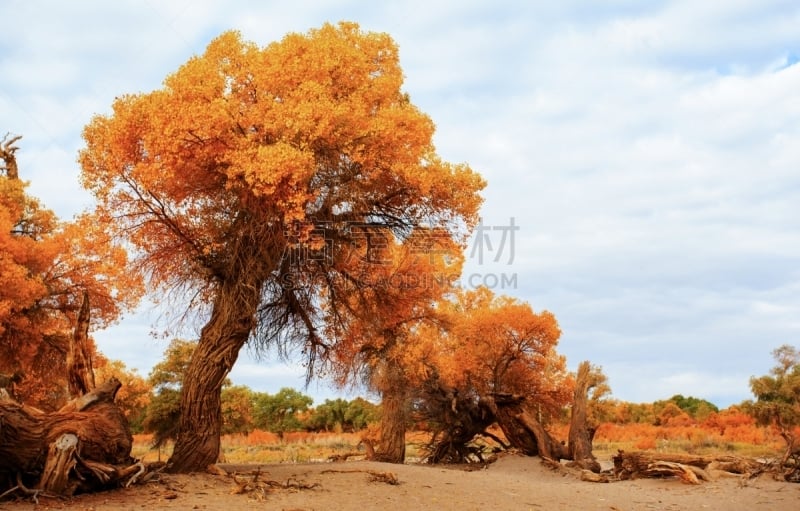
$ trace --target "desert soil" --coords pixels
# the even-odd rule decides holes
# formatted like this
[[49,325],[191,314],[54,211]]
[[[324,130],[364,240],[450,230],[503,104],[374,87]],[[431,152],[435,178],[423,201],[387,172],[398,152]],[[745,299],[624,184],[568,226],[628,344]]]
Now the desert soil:
[[[38,505],[30,500],[0,503],[2,510],[141,510],[160,509],[201,510],[284,510],[288,511],[401,509],[406,510],[617,510],[734,510],[795,511],[800,509],[800,485],[774,480],[769,474],[750,480],[734,477],[727,477],[697,485],[688,485],[674,479],[645,479],[604,483],[582,482],[572,473],[558,472],[543,466],[538,458],[508,454],[482,470],[468,471],[463,468],[421,465],[393,465],[360,461],[337,463],[263,465],[221,465],[229,474],[158,475],[149,482],[111,491],[77,496],[67,500],[40,498]],[[257,469],[259,473],[256,483],[243,487]]]

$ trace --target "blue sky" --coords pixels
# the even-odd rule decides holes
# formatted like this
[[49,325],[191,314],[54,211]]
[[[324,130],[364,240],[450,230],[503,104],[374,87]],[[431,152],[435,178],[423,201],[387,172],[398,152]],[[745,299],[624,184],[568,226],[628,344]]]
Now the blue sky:
[[[436,147],[445,160],[468,163],[489,181],[482,213],[486,227],[517,226],[513,255],[506,244],[502,257],[471,258],[466,273],[475,282],[498,283],[494,291],[510,294],[556,314],[563,331],[559,348],[573,368],[585,358],[604,368],[617,399],[652,402],[679,393],[705,398],[723,406],[749,398],[748,377],[765,373],[773,365],[770,351],[783,343],[800,344],[800,4],[795,1],[624,1],[596,2],[418,1],[216,2],[206,1],[78,2],[7,0],[0,4],[0,18],[6,21],[0,36],[0,136],[8,131],[24,135],[18,155],[22,176],[31,181],[30,191],[65,219],[92,205],[92,198],[79,186],[77,158],[83,127],[95,113],[107,113],[115,96],[158,89],[165,77],[224,30],[239,29],[246,39],[265,45],[287,34],[342,20],[357,21],[364,30],[387,32],[398,42],[407,93],[437,123]],[[150,335],[166,311],[144,307],[107,331],[94,333],[103,352],[147,374],[168,343]],[[269,360],[258,362],[244,355],[232,373],[233,382],[272,392],[283,386],[302,387],[301,371]],[[336,394],[325,385],[313,384],[307,391],[320,399]],[[502,230],[488,231],[496,253]]]

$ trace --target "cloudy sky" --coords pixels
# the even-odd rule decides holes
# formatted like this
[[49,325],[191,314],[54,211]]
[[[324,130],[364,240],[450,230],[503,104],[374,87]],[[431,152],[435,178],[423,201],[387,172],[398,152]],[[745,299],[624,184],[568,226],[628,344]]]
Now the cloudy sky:
[[[796,0],[535,2],[493,0],[225,2],[189,0],[132,2],[4,0],[0,6],[0,133],[24,134],[18,155],[21,175],[31,181],[30,191],[65,219],[92,205],[92,199],[79,185],[76,155],[82,145],[81,130],[95,113],[108,113],[114,96],[158,89],[165,77],[226,29],[239,29],[246,39],[265,45],[287,34],[342,20],[358,22],[364,30],[390,33],[399,46],[407,93],[437,123],[436,149],[448,161],[467,162],[489,180],[482,213],[485,230],[472,242],[464,286],[483,282],[555,314],[564,332],[559,347],[573,369],[584,358],[604,367],[616,398],[639,402],[665,398],[678,393],[706,398],[723,407],[750,397],[748,377],[766,373],[773,364],[770,351],[783,343],[800,344],[800,4]],[[144,307],[107,331],[94,333],[103,352],[147,374],[168,343],[150,336],[162,311]],[[244,356],[232,373],[233,381],[266,391],[303,384],[297,369]],[[324,385],[312,385],[307,391],[321,399],[335,394]]]

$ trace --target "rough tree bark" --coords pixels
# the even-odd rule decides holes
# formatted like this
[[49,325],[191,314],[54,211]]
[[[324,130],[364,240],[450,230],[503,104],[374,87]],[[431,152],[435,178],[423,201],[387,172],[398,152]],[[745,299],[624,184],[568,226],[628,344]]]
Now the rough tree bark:
[[77,321],[67,355],[67,374],[69,393],[72,398],[82,396],[95,388],[95,381],[91,354],[92,352],[88,333],[90,322],[90,306],[88,292],[84,291],[82,302]]
[[262,282],[252,280],[257,276],[251,275],[221,283],[218,289],[210,320],[201,331],[200,340],[185,374],[181,395],[181,417],[173,453],[167,463],[166,470],[175,473],[198,471],[217,462],[220,454],[221,414],[221,387],[254,327]]
[[390,463],[403,463],[405,459],[405,438],[407,417],[406,406],[408,397],[407,382],[399,365],[388,361],[382,365],[380,379],[380,386],[382,390],[382,412],[380,424],[380,436],[377,447],[371,459]]
[[554,460],[569,459],[569,454],[566,447],[551,436],[537,418],[535,412],[530,409],[530,405],[524,397],[507,394],[496,394],[490,402],[496,416],[498,424],[503,431],[510,444],[524,453],[531,456],[537,455],[541,457]]
[[30,488],[56,495],[70,495],[76,492],[90,491],[116,485],[143,471],[143,465],[136,463],[130,455],[132,440],[127,421],[113,400],[122,383],[113,378],[88,394],[71,401],[57,412],[45,413],[7,398],[0,400],[0,489],[6,494],[19,490],[30,494]]
[[592,440],[595,432],[589,428],[587,412],[589,390],[597,384],[588,361],[584,361],[579,365],[573,397],[572,412],[568,440],[569,458],[581,468],[586,469],[599,473],[601,468],[592,452]]

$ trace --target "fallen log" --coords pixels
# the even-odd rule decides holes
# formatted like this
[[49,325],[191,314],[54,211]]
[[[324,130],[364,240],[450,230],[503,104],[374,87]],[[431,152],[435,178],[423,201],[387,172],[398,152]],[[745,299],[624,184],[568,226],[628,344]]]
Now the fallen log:
[[698,484],[700,480],[712,480],[714,474],[724,473],[750,477],[762,473],[766,468],[766,464],[753,460],[731,456],[701,456],[685,454],[652,453],[648,452],[627,452],[620,450],[612,459],[614,466],[613,470],[616,477],[622,480],[643,477],[676,477],[688,483]]
[[144,467],[131,457],[132,437],[125,417],[113,401],[122,383],[114,378],[85,395],[72,401],[56,412],[46,413],[25,406],[11,399],[0,399],[0,494],[14,495],[8,491],[17,487],[24,495],[29,487],[48,495],[68,496],[78,492],[94,491],[122,484],[141,473]]

